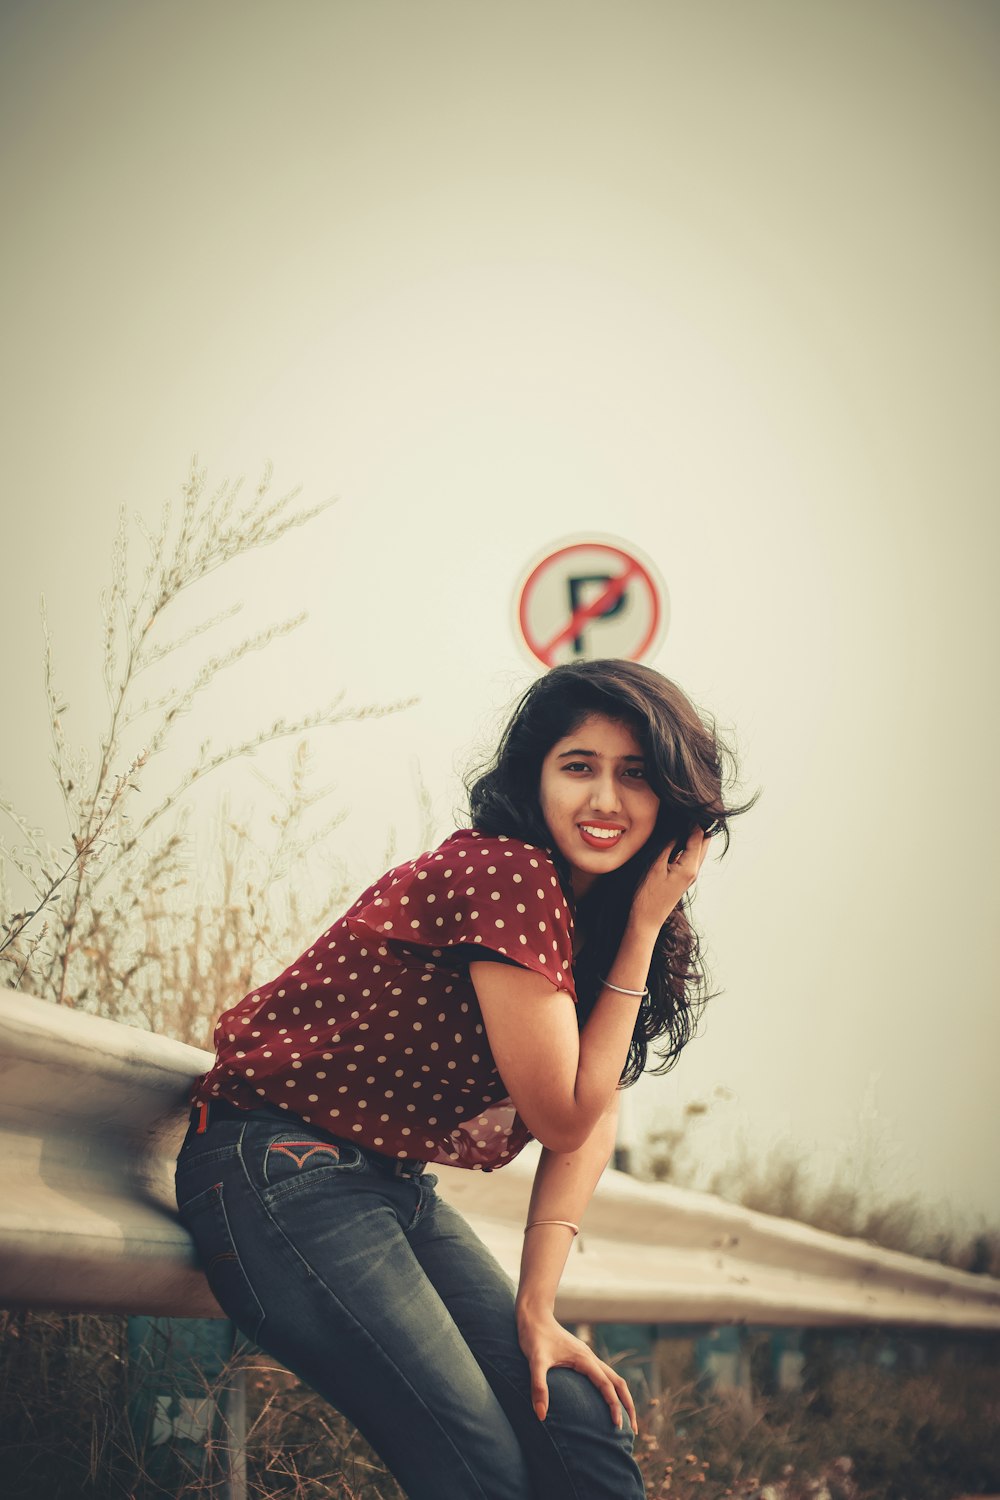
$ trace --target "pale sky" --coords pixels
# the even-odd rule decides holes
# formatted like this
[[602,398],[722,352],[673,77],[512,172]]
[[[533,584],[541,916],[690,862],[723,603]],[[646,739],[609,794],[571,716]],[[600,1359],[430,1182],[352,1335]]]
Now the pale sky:
[[[414,779],[419,768],[444,837],[460,802],[459,776],[533,672],[511,631],[515,586],[534,557],[566,536],[599,533],[635,543],[653,559],[671,595],[671,627],[652,661],[730,728],[760,805],[735,827],[731,854],[702,878],[696,908],[720,997],[674,1073],[640,1085],[640,1118],[653,1129],[720,1085],[733,1094],[701,1136],[707,1169],[741,1132],[756,1151],[790,1140],[817,1164],[873,1171],[882,1187],[998,1219],[997,822],[988,758],[997,739],[996,626],[1000,12],[993,3],[562,0],[291,0],[291,4],[6,2],[0,9],[0,168],[4,209],[3,335],[5,720],[0,787],[59,835],[41,690],[38,595],[46,594],[75,737],[91,743],[102,720],[99,606],[119,504],[154,520],[196,451],[214,481],[275,463],[275,485],[336,506],[190,603],[190,619],[235,600],[254,627],[307,608],[308,625],[247,664],[201,706],[175,750],[177,766],[209,732],[223,743],[345,690],[358,702],[419,696],[405,716],[316,735],[316,758],[350,816],[333,840],[361,881],[376,873],[391,828],[404,858],[422,835]],[[212,791],[250,802],[257,784],[237,766]]]

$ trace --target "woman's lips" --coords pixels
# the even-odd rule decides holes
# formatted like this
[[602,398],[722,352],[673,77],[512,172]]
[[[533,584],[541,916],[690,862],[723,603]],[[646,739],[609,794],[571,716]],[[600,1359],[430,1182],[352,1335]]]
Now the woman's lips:
[[618,825],[608,825],[597,823],[577,824],[581,838],[588,846],[595,849],[604,850],[615,847],[626,831]]

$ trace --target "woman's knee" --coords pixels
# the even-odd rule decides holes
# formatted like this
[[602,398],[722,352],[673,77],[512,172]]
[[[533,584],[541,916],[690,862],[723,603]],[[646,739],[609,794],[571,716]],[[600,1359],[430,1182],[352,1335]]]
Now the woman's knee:
[[[615,1399],[614,1410],[602,1391],[585,1375],[576,1370],[558,1367],[548,1371],[549,1409],[560,1425],[566,1424],[575,1428],[586,1428],[599,1436],[603,1435],[616,1444],[623,1444],[631,1451],[634,1435],[628,1416],[623,1407]],[[615,1413],[621,1416],[621,1428],[615,1425]]]
[[[542,1445],[534,1435],[527,1442],[533,1477],[545,1495],[567,1500],[641,1500],[645,1493],[642,1478],[632,1455],[634,1434],[627,1416],[616,1401],[614,1414],[603,1393],[584,1375],[572,1369],[558,1368],[548,1371],[549,1410],[544,1424],[538,1424],[548,1441]],[[616,1425],[615,1415],[620,1413],[621,1425]]]

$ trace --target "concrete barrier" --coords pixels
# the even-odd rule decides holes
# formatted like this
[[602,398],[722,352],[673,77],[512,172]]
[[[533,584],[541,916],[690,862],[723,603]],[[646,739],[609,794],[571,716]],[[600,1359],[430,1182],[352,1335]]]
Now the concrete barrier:
[[[192,1078],[208,1069],[212,1055],[168,1038],[6,990],[0,994],[0,1304],[199,1317],[221,1315],[197,1266],[190,1239],[177,1220],[172,1185],[173,1163],[187,1123],[186,1097]],[[556,1310],[566,1321],[724,1323],[806,1326],[873,1323],[1000,1331],[1000,1282],[735,1206],[709,1195],[642,1182],[609,1168],[600,1182],[567,1265]],[[511,1274],[516,1274],[537,1147],[530,1147],[508,1167],[490,1175],[439,1167],[440,1192],[466,1215]]]

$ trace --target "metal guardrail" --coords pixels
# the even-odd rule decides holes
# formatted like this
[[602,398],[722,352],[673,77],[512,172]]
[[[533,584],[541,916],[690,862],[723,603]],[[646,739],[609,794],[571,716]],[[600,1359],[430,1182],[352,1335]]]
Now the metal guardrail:
[[[192,1079],[211,1065],[211,1054],[165,1037],[0,989],[0,1304],[200,1317],[221,1315],[196,1264],[192,1243],[175,1217],[172,1166],[187,1123],[185,1098]],[[598,1187],[565,1271],[556,1311],[565,1321],[788,1325],[797,1326],[885,1324],[1000,1331],[1000,1282],[732,1205],[712,1196],[640,1181],[608,1168]],[[441,1193],[462,1211],[515,1278],[536,1148],[493,1175],[437,1167]]]

